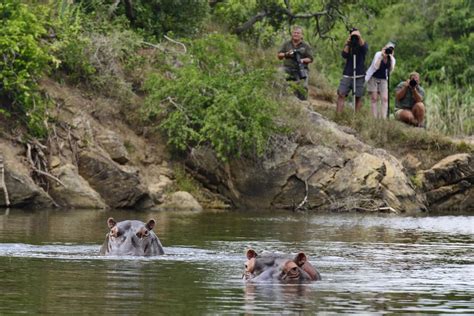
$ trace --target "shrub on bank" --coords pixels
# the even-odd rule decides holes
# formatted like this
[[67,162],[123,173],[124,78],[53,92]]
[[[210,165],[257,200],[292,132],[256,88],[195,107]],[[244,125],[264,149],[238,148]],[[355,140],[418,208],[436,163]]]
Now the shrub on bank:
[[[275,71],[273,66],[263,60],[259,61],[249,56],[254,53],[241,46],[235,37],[215,34],[189,42],[190,52],[182,57],[185,61],[183,65],[169,74],[157,73],[150,77],[146,83],[146,88],[149,94],[142,110],[149,124],[157,124],[169,136],[169,144],[176,150],[183,151],[200,144],[210,144],[222,160],[248,153],[263,154],[269,135],[276,129],[273,120],[277,110],[277,103],[271,96],[273,91],[271,84]],[[253,67],[251,63],[260,63],[259,67]]]

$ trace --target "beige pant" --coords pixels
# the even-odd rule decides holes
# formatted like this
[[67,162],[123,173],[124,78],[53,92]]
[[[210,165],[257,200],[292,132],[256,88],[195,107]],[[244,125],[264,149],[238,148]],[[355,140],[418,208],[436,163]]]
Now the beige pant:
[[385,95],[388,91],[387,80],[383,79],[379,79],[372,77],[371,77],[368,82],[367,85],[367,91],[370,92],[377,92],[381,94],[379,95],[384,95],[385,92]]

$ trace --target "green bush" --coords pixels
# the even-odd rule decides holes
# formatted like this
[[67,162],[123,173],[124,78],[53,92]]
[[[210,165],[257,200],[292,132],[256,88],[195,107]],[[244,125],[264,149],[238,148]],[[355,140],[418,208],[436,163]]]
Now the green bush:
[[26,123],[31,133],[36,136],[44,136],[46,132],[44,121],[46,116],[45,112],[46,104],[39,93],[37,81],[54,60],[48,53],[47,49],[41,44],[41,40],[47,33],[45,26],[45,7],[29,7],[18,0],[5,0],[0,3],[1,30],[0,35],[0,50],[2,58],[0,58],[0,99],[5,100],[10,109],[1,111],[5,113],[10,111],[14,114],[18,115],[20,120]]
[[271,81],[275,69],[269,65],[253,68],[234,37],[218,35],[211,35],[189,43],[190,53],[184,66],[175,70],[172,75],[173,79],[157,74],[150,77],[145,85],[150,94],[142,110],[151,124],[161,120],[160,127],[168,134],[170,146],[181,151],[200,144],[210,144],[222,160],[250,153],[263,154],[268,137],[275,128],[272,120],[276,113],[277,105],[271,97]]

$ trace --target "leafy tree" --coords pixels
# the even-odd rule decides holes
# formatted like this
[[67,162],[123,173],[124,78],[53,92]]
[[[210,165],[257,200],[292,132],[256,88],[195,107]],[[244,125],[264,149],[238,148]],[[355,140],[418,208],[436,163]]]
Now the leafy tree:
[[248,61],[248,57],[253,51],[243,54],[235,37],[218,35],[210,35],[201,39],[190,42],[190,54],[184,66],[175,70],[172,79],[164,75],[156,74],[149,79],[146,86],[150,95],[146,100],[143,111],[150,123],[161,122],[160,127],[167,133],[170,145],[180,152],[201,144],[209,144],[214,148],[218,156],[223,160],[249,153],[263,154],[268,137],[275,128],[272,119],[275,115],[277,107],[271,96],[271,79],[274,72],[273,68],[264,63],[259,67],[253,67]]
[[45,114],[45,105],[39,93],[37,81],[54,60],[48,53],[46,48],[41,44],[41,40],[47,33],[44,19],[45,15],[42,7],[36,7],[34,11],[26,5],[17,0],[5,0],[0,3],[1,30],[0,35],[0,99],[4,100],[7,110],[3,113],[12,113],[19,116],[21,120],[26,122],[32,133],[37,136],[43,136],[46,132],[43,122]]

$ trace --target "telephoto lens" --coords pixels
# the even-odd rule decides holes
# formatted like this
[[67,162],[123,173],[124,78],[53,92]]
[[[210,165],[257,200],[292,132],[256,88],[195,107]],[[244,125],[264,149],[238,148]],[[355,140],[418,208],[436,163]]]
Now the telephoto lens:
[[411,79],[409,83],[409,85],[413,88],[417,85],[417,81],[413,79]]
[[391,47],[389,47],[385,49],[385,53],[388,55],[392,54],[393,50],[393,48]]

